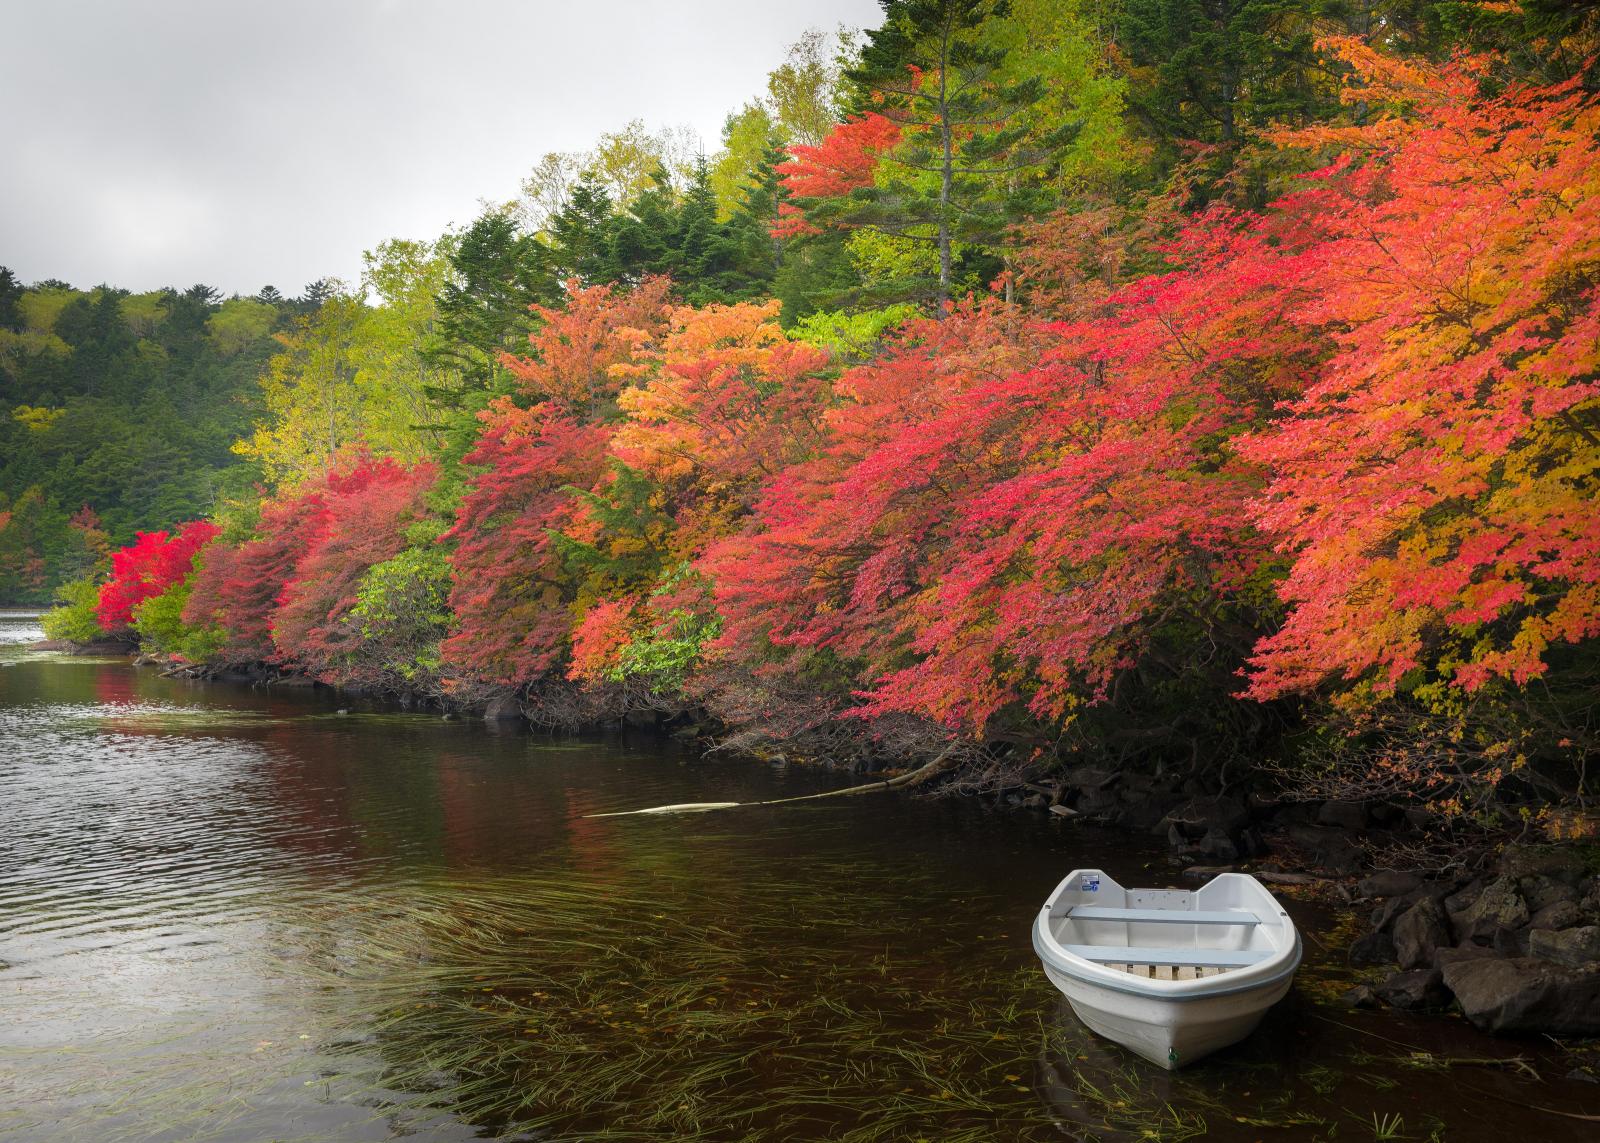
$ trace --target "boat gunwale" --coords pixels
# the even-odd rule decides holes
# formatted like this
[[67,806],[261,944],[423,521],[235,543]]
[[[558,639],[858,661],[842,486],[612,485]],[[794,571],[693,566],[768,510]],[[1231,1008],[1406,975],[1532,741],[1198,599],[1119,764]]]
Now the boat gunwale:
[[[1078,983],[1155,1000],[1186,1002],[1230,996],[1266,989],[1294,975],[1302,961],[1303,947],[1296,928],[1293,946],[1254,966],[1211,977],[1180,981],[1167,981],[1137,977],[1104,968],[1064,950],[1048,931],[1048,909],[1042,911],[1034,926],[1033,939],[1034,950],[1046,966]],[[1257,976],[1225,986],[1218,985],[1230,977],[1278,963],[1278,957],[1286,957],[1282,969],[1267,976]],[[1049,942],[1049,947],[1041,942],[1041,931]],[[1180,986],[1181,991],[1168,986]]]
[[1134,976],[1103,966],[1068,951],[1051,930],[1052,913],[1077,876],[1103,871],[1078,869],[1068,874],[1049,895],[1033,926],[1032,941],[1035,951],[1046,967],[1078,983],[1148,999],[1180,1001],[1202,1000],[1268,989],[1293,976],[1303,958],[1303,945],[1296,924],[1269,890],[1247,874],[1231,875],[1247,878],[1279,915],[1261,927],[1286,926],[1294,941],[1255,964],[1213,976],[1186,980],[1162,980]]

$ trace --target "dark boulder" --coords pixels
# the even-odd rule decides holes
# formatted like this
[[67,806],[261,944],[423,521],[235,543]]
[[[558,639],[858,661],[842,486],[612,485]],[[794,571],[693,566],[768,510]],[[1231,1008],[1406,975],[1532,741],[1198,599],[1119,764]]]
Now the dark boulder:
[[1074,808],[1080,813],[1089,816],[1108,819],[1115,815],[1119,808],[1120,803],[1115,791],[1110,789],[1097,787],[1086,790],[1079,795],[1074,804]]
[[1512,929],[1502,928],[1494,931],[1490,946],[1498,955],[1509,958],[1525,957],[1530,955],[1530,934],[1528,929]]
[[1220,829],[1213,829],[1208,831],[1200,841],[1188,849],[1189,854],[1201,860],[1224,863],[1237,861],[1241,855],[1240,849],[1228,833]]
[[1305,850],[1314,863],[1334,873],[1352,873],[1358,871],[1365,863],[1364,855],[1343,830],[1303,826],[1291,826],[1287,833],[1294,844]]
[[1357,896],[1363,898],[1389,898],[1406,895],[1421,887],[1424,881],[1417,873],[1393,871],[1380,871],[1360,881],[1356,887]]
[[1585,920],[1585,915],[1580,907],[1571,901],[1559,901],[1535,912],[1528,923],[1531,930],[1561,930],[1579,925]]
[[1573,967],[1579,967],[1600,962],[1600,926],[1590,925],[1559,930],[1534,930],[1528,935],[1529,955]]
[[519,719],[523,716],[521,702],[515,695],[503,694],[491,698],[484,707],[483,715],[484,721],[507,721]]
[[1260,831],[1252,827],[1248,827],[1239,831],[1236,839],[1241,855],[1248,858],[1260,857],[1268,853],[1269,849]]
[[1442,1007],[1449,1002],[1450,994],[1444,987],[1442,972],[1433,968],[1422,968],[1393,974],[1375,988],[1378,997],[1391,1006],[1402,1009],[1410,1009]]
[[1534,914],[1549,906],[1563,902],[1575,902],[1580,895],[1576,887],[1568,882],[1536,873],[1535,875],[1518,878],[1517,886],[1530,914]]
[[1442,947],[1436,950],[1433,960],[1433,966],[1442,969],[1451,964],[1478,960],[1497,959],[1498,954],[1491,948],[1476,946],[1464,947]]
[[1444,981],[1470,1021],[1481,1029],[1497,1033],[1544,1033],[1557,1036],[1594,1036],[1600,1033],[1600,964],[1579,970],[1532,958],[1505,959],[1491,957],[1446,963],[1442,969]]
[[1457,943],[1492,942],[1497,930],[1523,928],[1530,919],[1530,913],[1513,877],[1504,875],[1489,884],[1472,904],[1453,917]]
[[1130,784],[1117,788],[1117,816],[1121,826],[1131,831],[1159,833],[1166,820],[1170,799],[1170,794]]
[[1564,846],[1509,847],[1501,857],[1500,867],[1506,875],[1517,879],[1536,876],[1542,876],[1576,886],[1587,877],[1585,855],[1578,850]]
[[1401,896],[1389,898],[1374,909],[1370,917],[1370,925],[1376,931],[1388,931],[1400,917],[1422,898],[1423,894],[1419,892],[1413,892]]
[[1356,965],[1383,965],[1397,963],[1398,954],[1393,936],[1385,932],[1372,932],[1359,938],[1351,944],[1348,954],[1349,963]]
[[1243,803],[1235,799],[1221,796],[1203,796],[1192,798],[1168,812],[1162,820],[1162,824],[1175,828],[1188,838],[1198,839],[1213,831],[1232,834],[1248,824],[1249,814]]
[[1395,923],[1393,938],[1397,953],[1397,961],[1402,969],[1417,969],[1432,965],[1435,949],[1451,944],[1449,926],[1445,914],[1439,903],[1430,897],[1425,897],[1418,901]]
[[1379,1007],[1381,1002],[1379,996],[1372,986],[1364,984],[1360,984],[1346,991],[1340,998],[1340,1002],[1347,1007],[1358,1009],[1369,1009]]
[[1475,879],[1446,896],[1442,902],[1447,912],[1452,916],[1463,911],[1471,906],[1481,894],[1485,883],[1480,879]]
[[1316,824],[1357,832],[1364,830],[1369,822],[1369,809],[1367,803],[1351,801],[1330,801],[1324,803],[1318,810],[1315,818]]
[[1067,770],[1062,777],[1066,785],[1082,790],[1097,790],[1116,784],[1123,776],[1121,772],[1114,769],[1085,766],[1079,766]]

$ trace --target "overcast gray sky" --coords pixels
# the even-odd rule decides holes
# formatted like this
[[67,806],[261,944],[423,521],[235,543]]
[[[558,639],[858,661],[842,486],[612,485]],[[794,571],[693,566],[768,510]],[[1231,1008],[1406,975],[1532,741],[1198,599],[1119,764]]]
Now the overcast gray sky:
[[765,75],[806,28],[875,25],[880,9],[873,0],[235,0],[0,0],[0,261],[27,283],[52,276],[84,288],[104,281],[136,291],[204,282],[229,292],[252,293],[268,282],[291,296],[318,276],[359,279],[361,251],[388,237],[431,238],[476,216],[480,199],[507,199],[544,152],[586,150],[599,134],[641,117],[652,129],[687,123],[714,149],[725,113],[764,91]]

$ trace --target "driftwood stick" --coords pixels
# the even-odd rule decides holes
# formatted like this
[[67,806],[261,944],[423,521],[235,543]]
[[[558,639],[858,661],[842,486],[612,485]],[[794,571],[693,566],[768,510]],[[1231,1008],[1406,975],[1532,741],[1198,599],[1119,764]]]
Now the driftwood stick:
[[884,790],[911,788],[923,784],[956,765],[955,751],[960,742],[953,741],[931,761],[912,771],[891,778],[846,788],[786,798],[743,803],[737,802],[717,802],[673,804],[628,811],[619,811],[584,815],[589,818],[710,811],[744,807],[780,805],[825,798],[854,795]]

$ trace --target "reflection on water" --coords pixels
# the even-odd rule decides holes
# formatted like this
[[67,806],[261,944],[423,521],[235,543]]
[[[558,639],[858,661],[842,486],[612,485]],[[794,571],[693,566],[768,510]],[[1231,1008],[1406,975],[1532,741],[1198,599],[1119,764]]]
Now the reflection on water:
[[[421,714],[339,710],[326,698],[166,680],[122,663],[28,653],[36,626],[0,615],[0,1091],[0,1140],[457,1140],[500,1135],[557,1139],[1149,1139],[1366,1138],[1376,1117],[1402,1116],[1409,1138],[1498,1139],[1527,1083],[1504,1069],[1475,1067],[1467,1084],[1391,1042],[1489,1059],[1521,1051],[1442,1022],[1347,1014],[1295,997],[1245,1046],[1171,1077],[1084,1033],[1039,973],[1027,940],[1033,911],[1066,867],[1094,863],[1133,883],[1170,877],[1156,849],[1063,822],[989,813],[974,804],[874,796],[679,818],[589,818],[590,813],[672,802],[768,799],[826,788],[828,776],[703,758],[656,739],[573,742]],[[1551,1075],[1538,1101],[1578,1109],[1585,1093]],[[1539,1138],[1581,1139],[1580,1123],[1549,1117]],[[1296,905],[1313,938],[1328,918]]]

